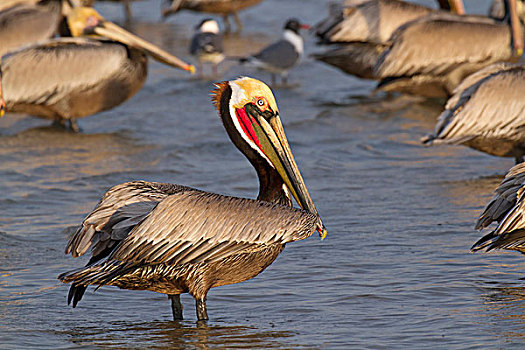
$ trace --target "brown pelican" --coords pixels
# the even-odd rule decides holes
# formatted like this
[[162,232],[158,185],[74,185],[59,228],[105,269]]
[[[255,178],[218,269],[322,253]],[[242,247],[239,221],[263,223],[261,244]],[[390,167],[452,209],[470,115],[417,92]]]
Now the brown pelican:
[[516,250],[525,254],[525,195],[525,162],[512,167],[505,178],[495,191],[495,195],[487,205],[476,223],[476,229],[481,230],[487,227],[493,222],[498,222],[497,227],[492,231],[484,236],[471,247],[472,251],[497,249]]
[[[86,35],[90,38],[62,38],[23,48],[3,56],[1,60],[1,83],[7,112],[23,113],[54,120],[63,125],[69,124],[71,130],[78,130],[76,119],[115,107],[130,98],[142,87],[147,75],[147,54],[168,65],[192,71],[194,68],[168,53],[104,19],[92,8],[80,7],[72,10],[66,19],[70,33],[74,37]],[[98,37],[111,39],[115,41],[101,40],[94,40]]]
[[210,63],[212,67],[213,76],[217,75],[217,68],[219,63],[223,61],[225,57],[223,51],[223,37],[220,31],[217,21],[208,18],[201,21],[200,23],[196,28],[196,32],[192,39],[190,47],[190,53],[198,59],[198,72],[199,76],[202,76],[202,63]]
[[[276,102],[271,90],[262,82],[247,77],[215,85],[214,101],[230,139],[249,160],[256,170],[259,178],[259,194],[256,200],[225,196],[174,184],[137,181],[117,185],[108,191],[69,241],[66,251],[76,257],[82,255],[91,247],[92,256],[86,267],[61,274],[59,280],[71,284],[68,300],[75,307],[89,285],[112,285],[127,289],[149,290],[167,294],[172,302],[172,311],[175,319],[182,319],[181,293],[190,293],[195,299],[198,320],[207,320],[206,297],[210,288],[244,281],[255,277],[274,261],[287,243],[307,238],[317,230],[323,239],[326,235],[326,231],[308,192],[290,149],[282,127]],[[292,208],[292,195],[303,210]]]
[[166,2],[171,3],[169,7],[165,8],[162,12],[163,17],[166,17],[183,9],[198,12],[202,12],[222,15],[226,26],[226,31],[230,31],[230,24],[227,16],[233,16],[237,26],[238,31],[242,30],[242,23],[239,18],[238,11],[256,5],[263,0],[166,0]]
[[514,157],[517,163],[522,162],[525,154],[525,101],[522,96],[525,89],[525,67],[507,63],[498,63],[490,66],[469,76],[458,86],[453,95],[448,101],[444,111],[439,117],[434,134],[422,138],[422,142],[427,145],[438,144],[462,144],[493,155],[504,157]]
[[272,84],[275,84],[275,74],[281,75],[283,83],[286,83],[288,72],[301,58],[304,50],[304,44],[302,36],[300,34],[301,29],[308,29],[311,27],[305,24],[301,24],[299,20],[292,18],[286,21],[281,39],[271,44],[264,48],[259,52],[249,57],[239,59],[242,64],[246,62],[260,69],[268,71],[272,74]]
[[27,1],[12,2],[7,6],[0,8],[0,56],[9,51],[19,47],[25,45],[51,38],[55,36],[62,16],[62,1],[56,0]]
[[[364,2],[345,6],[317,25],[316,35],[320,38],[320,44],[339,44],[336,48],[311,55],[316,59],[342,70],[343,72],[367,79],[377,79],[373,69],[382,52],[388,47],[388,40],[397,28],[413,20],[432,14],[445,14],[445,12],[434,10],[424,6],[399,0],[369,0]],[[462,0],[439,1],[442,9],[451,10],[460,14],[464,13]]]
[[[395,91],[430,97],[446,97],[451,95],[455,87],[468,75],[495,62],[517,60],[523,53],[523,34],[518,16],[516,0],[505,0],[508,17],[507,23],[493,21],[487,18],[468,16],[461,16],[446,18],[441,17],[437,18],[428,17],[410,22],[398,29],[391,38],[391,44],[387,50],[382,53],[374,69],[374,73],[382,79],[377,88],[386,91]],[[520,1],[521,11],[523,7]]]

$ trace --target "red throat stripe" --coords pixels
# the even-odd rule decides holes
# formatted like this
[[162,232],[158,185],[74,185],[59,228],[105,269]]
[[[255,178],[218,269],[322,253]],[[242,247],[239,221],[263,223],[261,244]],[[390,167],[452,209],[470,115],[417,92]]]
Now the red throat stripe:
[[261,151],[262,151],[262,149],[258,139],[252,126],[251,120],[249,120],[253,117],[247,115],[247,114],[244,108],[238,108],[240,109],[235,109],[235,111],[236,115],[245,134],[251,140],[258,146]]

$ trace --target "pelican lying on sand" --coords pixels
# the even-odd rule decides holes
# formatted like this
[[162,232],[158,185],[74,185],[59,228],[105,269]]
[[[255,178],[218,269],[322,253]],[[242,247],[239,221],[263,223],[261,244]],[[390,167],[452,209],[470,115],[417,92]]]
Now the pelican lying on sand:
[[105,20],[92,8],[80,7],[72,10],[67,18],[68,30],[73,37],[88,36],[90,38],[62,38],[23,48],[3,56],[1,60],[1,84],[7,112],[22,113],[54,120],[63,125],[69,124],[70,129],[77,131],[76,119],[116,107],[131,97],[142,87],[147,75],[147,54],[166,64],[193,72],[194,68],[154,45]]
[[242,23],[238,15],[238,11],[256,5],[263,0],[166,0],[164,1],[171,4],[161,12],[164,18],[181,10],[188,10],[198,12],[202,12],[222,15],[225,23],[225,28],[228,33],[231,29],[228,16],[233,16],[237,26],[238,31],[242,30]]
[[[210,288],[244,281],[255,277],[274,261],[287,243],[307,238],[317,230],[323,239],[326,235],[326,231],[308,192],[290,149],[282,127],[276,102],[271,90],[263,83],[249,77],[218,84],[214,94],[215,105],[231,140],[253,165],[259,177],[259,194],[256,200],[225,196],[174,184],[137,181],[118,185],[110,189],[70,239],[65,252],[77,257],[91,248],[92,256],[86,267],[59,275],[59,280],[72,284],[68,298],[75,307],[89,285],[112,285],[127,289],[149,290],[167,294],[171,300],[174,319],[182,319],[181,293],[190,293],[196,300],[197,316],[199,320],[207,320],[206,297]],[[292,195],[303,210],[292,208]]]
[[473,251],[483,250],[488,251],[495,249],[515,250],[525,254],[525,168],[525,164],[523,163],[512,167],[505,178],[495,191],[495,194],[484,210],[477,222],[476,229],[480,230],[486,228],[493,222],[499,223],[494,230],[484,236],[473,245],[471,249]]
[[433,135],[429,135],[423,138],[422,142],[427,145],[440,144],[462,144],[486,153],[502,157],[514,157],[517,163],[522,162],[525,154],[525,100],[522,95],[525,90],[525,66],[499,62],[469,76],[458,86],[453,95],[448,101],[444,111],[439,118]]
[[[516,0],[506,0],[507,18],[504,23],[477,16],[452,16],[434,18],[430,16],[410,22],[398,29],[391,38],[391,44],[387,50],[382,53],[374,69],[374,72],[381,80],[377,88],[386,91],[394,91],[429,97],[448,97],[465,77],[493,63],[500,61],[516,61],[523,53],[523,35],[518,13]],[[523,7],[520,0],[520,16],[523,16]]]
[[[345,4],[339,9],[334,9],[328,18],[316,25],[316,34],[322,44],[338,44],[336,48],[311,55],[316,59],[342,70],[343,72],[367,79],[377,79],[373,69],[382,52],[388,47],[388,40],[397,28],[411,21],[432,14],[446,14],[446,12],[431,9],[421,5],[398,0],[370,0],[352,4]],[[463,5],[461,0],[440,1],[441,9],[452,10],[460,14],[464,13]]]

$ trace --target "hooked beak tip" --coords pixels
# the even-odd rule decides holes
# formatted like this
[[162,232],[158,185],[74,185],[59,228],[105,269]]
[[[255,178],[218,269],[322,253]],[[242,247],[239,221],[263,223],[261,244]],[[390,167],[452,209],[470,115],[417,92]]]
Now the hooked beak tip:
[[317,227],[317,231],[319,232],[320,239],[323,240],[326,238],[327,234],[327,230],[323,227]]
[[190,72],[190,74],[193,74],[191,75],[195,74],[195,72],[196,70],[194,65],[188,65],[186,69],[186,70]]

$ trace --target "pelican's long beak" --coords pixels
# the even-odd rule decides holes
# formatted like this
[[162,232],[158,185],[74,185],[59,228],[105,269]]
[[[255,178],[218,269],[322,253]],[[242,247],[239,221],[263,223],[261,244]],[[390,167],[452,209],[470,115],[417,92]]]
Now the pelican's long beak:
[[278,114],[269,112],[269,111],[262,113],[253,105],[249,104],[244,108],[258,123],[260,128],[256,126],[254,130],[259,140],[261,149],[273,164],[275,168],[282,178],[287,187],[302,209],[306,210],[318,216],[317,229],[322,240],[326,237],[327,232],[309,194],[300,172],[292,154],[281,122]]
[[147,41],[131,33],[109,21],[101,21],[95,26],[90,28],[90,30],[98,35],[117,41],[135,48],[141,49],[145,51],[155,59],[165,64],[188,71],[192,74],[195,72],[195,67],[185,62]]
[[449,0],[449,4],[451,12],[461,15],[464,15],[465,13],[464,5],[462,0]]

